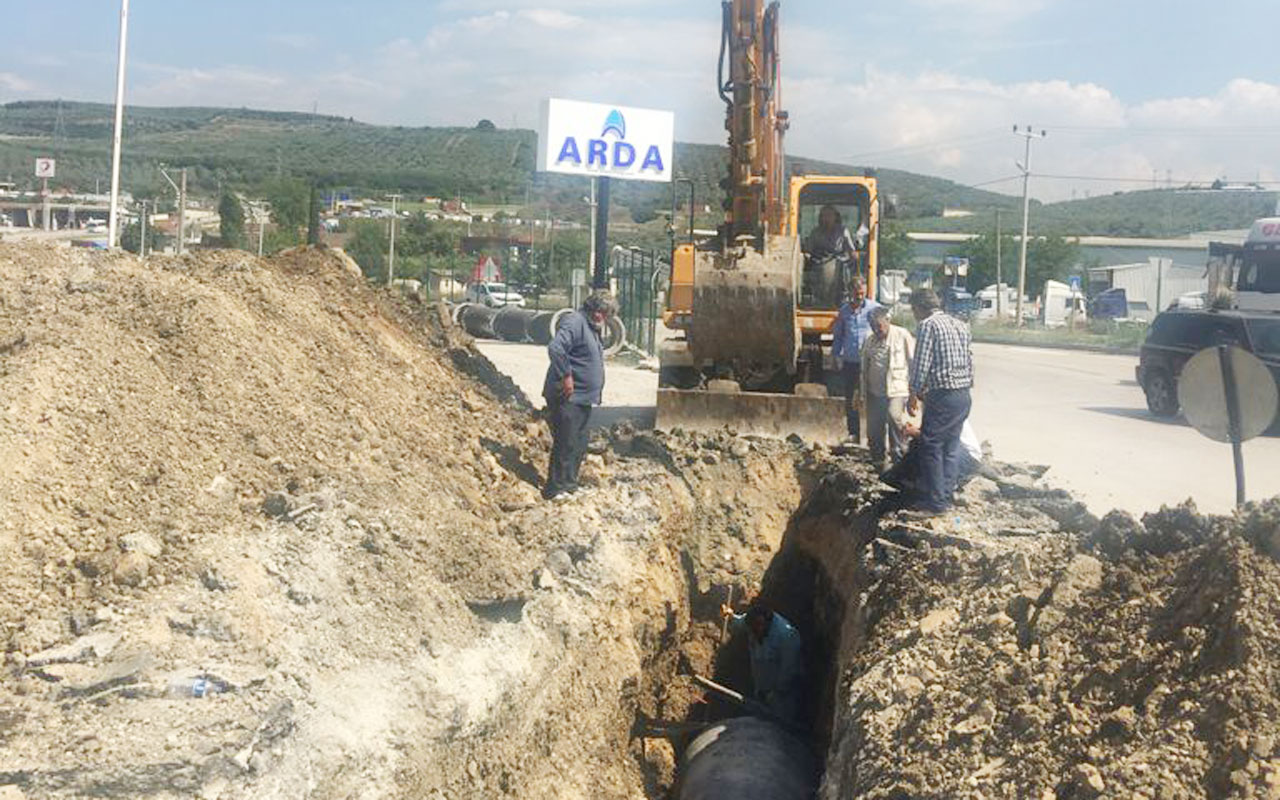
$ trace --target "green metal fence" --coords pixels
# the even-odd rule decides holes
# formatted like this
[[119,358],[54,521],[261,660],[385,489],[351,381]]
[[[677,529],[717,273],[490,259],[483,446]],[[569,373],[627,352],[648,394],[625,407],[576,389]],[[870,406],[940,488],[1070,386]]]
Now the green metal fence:
[[626,330],[628,342],[651,356],[657,354],[657,322],[661,312],[658,289],[669,268],[667,264],[659,259],[655,251],[636,248],[618,248],[612,251],[612,271],[616,283],[620,317]]

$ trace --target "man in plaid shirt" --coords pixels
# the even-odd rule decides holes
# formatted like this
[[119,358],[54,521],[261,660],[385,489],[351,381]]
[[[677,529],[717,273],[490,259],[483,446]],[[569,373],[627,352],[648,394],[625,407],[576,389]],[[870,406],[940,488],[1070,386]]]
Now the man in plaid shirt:
[[920,401],[924,400],[924,413],[919,443],[921,450],[920,496],[916,509],[930,514],[941,513],[950,507],[959,472],[961,431],[971,409],[970,389],[973,385],[973,368],[970,331],[965,323],[943,312],[937,295],[932,290],[920,289],[912,293],[912,311],[918,323],[915,356],[911,366],[909,414],[917,413]]

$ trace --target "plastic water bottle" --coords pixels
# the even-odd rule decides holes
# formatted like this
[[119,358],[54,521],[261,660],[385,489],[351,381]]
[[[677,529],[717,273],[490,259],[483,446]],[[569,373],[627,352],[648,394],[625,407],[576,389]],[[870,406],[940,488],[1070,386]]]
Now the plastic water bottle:
[[176,679],[169,684],[169,695],[175,697],[201,699],[227,690],[224,683],[202,675],[203,676]]

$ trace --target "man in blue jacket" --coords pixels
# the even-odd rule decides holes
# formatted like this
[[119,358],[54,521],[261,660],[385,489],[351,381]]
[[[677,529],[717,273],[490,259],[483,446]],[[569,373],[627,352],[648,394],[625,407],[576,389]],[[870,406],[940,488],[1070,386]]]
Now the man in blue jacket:
[[866,287],[861,277],[855,277],[849,288],[847,301],[841,306],[833,330],[832,356],[842,374],[845,392],[845,406],[848,435],[856,441],[860,436],[860,420],[856,400],[861,382],[861,347],[873,333],[870,318],[870,313],[881,305],[874,300],[866,298]]
[[550,361],[543,387],[547,415],[553,438],[548,479],[543,491],[543,498],[551,499],[577,490],[580,466],[587,450],[588,426],[593,406],[601,404],[605,377],[602,334],[608,319],[616,313],[616,304],[607,292],[595,292],[587,298],[581,309],[565,317],[548,348]]
[[730,629],[736,633],[747,632],[753,691],[753,698],[783,723],[798,724],[804,714],[805,672],[803,644],[800,634],[787,619],[757,599],[743,614],[734,614],[729,606],[722,606],[722,613],[728,620]]

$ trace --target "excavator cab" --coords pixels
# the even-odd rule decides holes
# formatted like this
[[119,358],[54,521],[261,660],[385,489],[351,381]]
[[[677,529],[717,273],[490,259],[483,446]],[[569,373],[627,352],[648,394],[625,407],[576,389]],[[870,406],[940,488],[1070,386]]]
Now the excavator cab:
[[[874,297],[877,280],[879,217],[879,198],[876,178],[864,176],[801,175],[791,178],[787,218],[790,231],[802,240],[801,250],[804,257],[797,296],[797,314],[804,345],[829,347],[829,337],[840,306],[854,277],[862,278],[869,296]],[[851,252],[833,258],[819,247],[809,246],[810,233],[818,227],[823,208],[832,207],[838,212],[852,242]]]
[[801,311],[836,311],[843,301],[849,287],[856,277],[868,282],[869,253],[875,220],[872,210],[874,202],[871,187],[862,183],[848,183],[810,182],[802,178],[795,207],[796,233],[800,238],[804,260],[798,306]]

